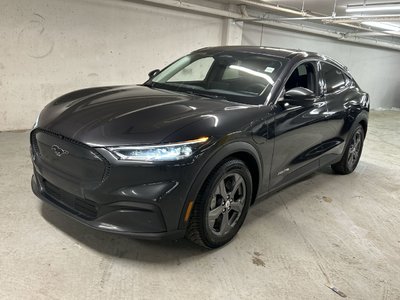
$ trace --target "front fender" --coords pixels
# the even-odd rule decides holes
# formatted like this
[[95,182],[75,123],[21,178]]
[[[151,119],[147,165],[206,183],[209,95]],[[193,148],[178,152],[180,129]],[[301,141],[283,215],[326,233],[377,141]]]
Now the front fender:
[[179,225],[179,229],[186,228],[187,224],[184,219],[185,215],[191,201],[196,201],[196,200],[202,186],[206,179],[215,168],[225,159],[230,156],[241,153],[244,153],[249,155],[253,158],[257,165],[259,177],[258,184],[258,189],[254,195],[257,195],[262,182],[263,174],[262,163],[262,159],[260,154],[252,143],[253,142],[235,141],[225,145],[220,149],[214,152],[206,161],[203,166],[197,174],[189,191],[186,198],[185,203],[181,212]]

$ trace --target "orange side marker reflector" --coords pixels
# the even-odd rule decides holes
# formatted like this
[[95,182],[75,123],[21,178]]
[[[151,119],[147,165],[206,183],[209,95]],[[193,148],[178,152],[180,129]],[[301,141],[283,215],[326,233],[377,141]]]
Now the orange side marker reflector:
[[185,223],[186,222],[189,220],[190,214],[193,207],[194,201],[190,201],[187,208],[184,219]]

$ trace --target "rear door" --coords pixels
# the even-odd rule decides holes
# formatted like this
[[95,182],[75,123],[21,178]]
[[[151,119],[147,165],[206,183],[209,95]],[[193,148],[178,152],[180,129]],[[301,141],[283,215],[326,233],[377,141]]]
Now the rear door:
[[327,122],[329,130],[326,132],[328,141],[324,148],[330,148],[322,158],[321,164],[328,163],[341,155],[344,147],[344,142],[345,136],[349,128],[346,128],[347,125],[352,124],[352,120],[347,120],[350,116],[351,110],[354,106],[352,102],[358,100],[359,95],[355,90],[355,86],[353,81],[350,77],[346,75],[345,71],[331,63],[325,61],[320,63],[321,65],[321,76],[324,96],[323,97],[327,104],[326,122]]

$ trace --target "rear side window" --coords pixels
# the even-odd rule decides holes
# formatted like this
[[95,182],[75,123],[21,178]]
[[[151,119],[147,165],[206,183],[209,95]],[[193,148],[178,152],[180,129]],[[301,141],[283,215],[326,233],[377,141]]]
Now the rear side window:
[[346,85],[346,81],[345,76],[341,70],[337,68],[330,64],[324,63],[322,65],[322,75],[326,83],[326,85],[327,93],[331,93],[336,91],[342,88]]

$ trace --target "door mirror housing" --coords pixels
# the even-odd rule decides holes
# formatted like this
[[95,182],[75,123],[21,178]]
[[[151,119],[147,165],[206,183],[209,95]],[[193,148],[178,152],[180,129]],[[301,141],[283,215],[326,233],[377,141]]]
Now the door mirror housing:
[[160,71],[159,69],[158,69],[157,69],[150,71],[148,74],[148,75],[150,79],[154,77],[161,72]]
[[295,88],[289,90],[289,91],[285,92],[283,99],[281,101],[290,105],[303,106],[308,106],[313,104],[315,97],[315,96],[314,92],[309,89],[302,87],[295,87]]
[[314,96],[314,92],[306,88],[302,87],[296,87],[292,89],[291,89],[284,94],[284,98],[287,99],[297,99],[299,100],[304,99],[311,98]]

